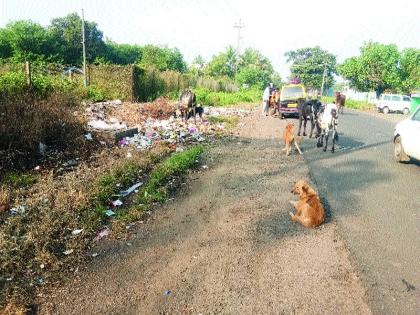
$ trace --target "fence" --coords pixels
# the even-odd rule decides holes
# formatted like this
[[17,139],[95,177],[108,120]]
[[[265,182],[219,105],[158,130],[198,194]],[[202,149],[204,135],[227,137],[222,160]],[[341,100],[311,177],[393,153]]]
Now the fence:
[[[240,89],[231,82],[225,79],[217,79],[184,74],[174,71],[165,71],[161,72],[153,68],[142,68],[136,65],[89,65],[87,80],[90,88],[95,89],[96,88],[102,91],[106,98],[127,100],[135,102],[138,101],[150,101],[162,95],[166,95],[170,93],[176,93],[187,88],[202,87],[214,91],[236,92]],[[54,76],[63,80],[79,81],[82,85],[83,74],[80,69],[56,64],[27,64],[4,64],[0,65],[0,76],[8,72],[13,71],[18,72],[23,71],[26,77],[29,86],[33,75],[43,75]]]

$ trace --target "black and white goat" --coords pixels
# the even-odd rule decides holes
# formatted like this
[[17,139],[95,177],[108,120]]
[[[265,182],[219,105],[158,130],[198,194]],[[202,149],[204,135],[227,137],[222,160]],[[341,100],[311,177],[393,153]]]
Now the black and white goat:
[[327,149],[329,137],[331,133],[332,141],[332,147],[331,152],[334,153],[335,149],[335,144],[338,140],[338,135],[337,131],[338,119],[337,108],[336,104],[326,104],[324,108],[322,108],[319,114],[318,124],[321,130],[321,135],[318,139],[317,143],[317,147],[322,147],[324,138],[325,136],[325,145],[323,151],[325,152]]

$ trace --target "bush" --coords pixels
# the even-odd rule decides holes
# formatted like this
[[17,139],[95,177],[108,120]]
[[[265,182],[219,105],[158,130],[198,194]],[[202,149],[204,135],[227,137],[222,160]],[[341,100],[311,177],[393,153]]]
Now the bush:
[[100,88],[96,86],[89,86],[87,90],[87,95],[88,99],[94,102],[98,102],[103,101],[106,99],[105,92]]

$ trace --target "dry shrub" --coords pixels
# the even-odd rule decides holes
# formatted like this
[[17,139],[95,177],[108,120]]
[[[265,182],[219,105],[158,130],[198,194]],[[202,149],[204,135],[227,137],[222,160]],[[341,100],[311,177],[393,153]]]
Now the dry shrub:
[[153,102],[147,103],[142,106],[141,111],[142,115],[146,117],[150,117],[156,119],[168,119],[174,112],[176,108],[176,105],[167,98],[165,97],[160,97]]
[[142,124],[147,118],[162,119],[167,119],[172,116],[175,111],[176,107],[175,103],[171,101],[166,97],[161,97],[152,102],[146,103],[125,103],[117,108],[113,108],[107,113],[109,116],[116,117],[120,121],[124,122],[131,126]]
[[75,116],[74,112],[79,105],[78,98],[74,95],[68,92],[54,91],[45,99],[38,98],[33,91],[27,90],[14,92],[0,91],[0,149],[2,158],[0,169],[4,167],[7,160],[12,160],[7,164],[22,163],[22,160],[30,160],[34,158],[38,149],[39,143],[41,143],[58,148],[67,149],[78,146],[83,137],[84,123],[80,118]]

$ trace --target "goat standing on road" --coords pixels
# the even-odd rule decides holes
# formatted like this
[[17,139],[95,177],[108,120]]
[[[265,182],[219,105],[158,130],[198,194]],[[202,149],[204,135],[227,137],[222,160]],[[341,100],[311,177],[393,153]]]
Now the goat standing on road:
[[335,149],[335,144],[338,139],[337,127],[338,121],[337,107],[335,103],[331,104],[327,104],[323,110],[320,114],[319,124],[321,131],[321,135],[318,139],[317,143],[317,147],[323,147],[323,139],[325,136],[325,145],[323,151],[325,152],[327,149],[329,136],[331,133],[332,141],[332,147],[331,152],[334,153]]

